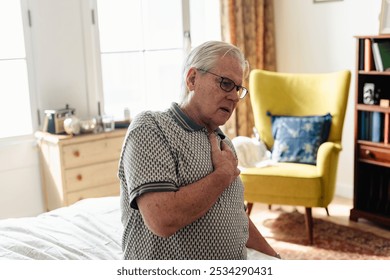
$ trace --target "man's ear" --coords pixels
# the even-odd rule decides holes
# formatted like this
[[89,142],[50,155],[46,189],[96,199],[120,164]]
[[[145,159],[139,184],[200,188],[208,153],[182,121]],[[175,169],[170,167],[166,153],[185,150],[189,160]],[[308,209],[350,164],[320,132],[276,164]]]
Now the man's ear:
[[194,90],[196,77],[197,73],[197,72],[195,68],[190,68],[187,74],[186,81],[187,88],[191,91]]

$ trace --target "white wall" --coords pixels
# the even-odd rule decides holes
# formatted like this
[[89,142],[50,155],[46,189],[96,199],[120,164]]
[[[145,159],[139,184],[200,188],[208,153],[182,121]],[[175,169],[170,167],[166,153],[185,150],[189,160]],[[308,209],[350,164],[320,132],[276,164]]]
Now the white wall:
[[[35,81],[34,88],[38,96],[36,103],[39,110],[61,108],[67,104],[77,108],[77,112],[82,119],[96,114],[98,97],[91,76],[96,75],[94,64],[87,49],[92,42],[88,29],[82,24],[87,22],[91,11],[83,12],[89,6],[89,0],[25,0],[31,11],[32,18],[31,37]],[[310,0],[275,0],[277,59],[279,71],[294,72],[321,72],[343,69],[355,70],[355,44],[354,35],[377,34],[379,27],[378,18],[381,0],[347,0],[317,4]],[[36,215],[44,210],[40,181],[38,155],[32,136],[10,143],[0,142],[0,218]],[[347,197],[352,197],[353,171],[353,123],[354,75],[351,84],[351,94],[346,119],[343,143],[344,149],[341,154],[337,184],[337,194]]]
[[355,95],[355,75],[356,49],[356,40],[353,36],[360,35],[378,34],[379,28],[379,17],[382,0],[348,0],[320,3],[316,3],[312,0],[275,0],[275,17],[276,33],[277,63],[278,71],[291,72],[328,72],[346,69],[352,70],[352,75],[349,98],[343,134],[343,150],[340,155],[337,181],[336,194],[349,198],[353,198],[353,185],[354,133],[353,128],[354,114],[353,110]]
[[[89,57],[85,55],[86,43],[84,36],[85,29],[83,25],[86,15],[91,16],[90,10],[83,12],[88,6],[89,0],[23,0],[23,17],[26,21],[28,8],[31,12],[32,25],[27,32],[28,54],[31,50],[33,70],[29,74],[33,76],[34,83],[32,90],[36,94],[36,98],[32,98],[33,104],[42,114],[45,109],[57,109],[64,108],[67,103],[76,110],[76,114],[81,118],[87,118],[97,114],[97,106],[96,99],[90,98],[92,86],[90,84],[88,73]],[[44,208],[40,174],[38,151],[34,136],[11,139],[0,139],[0,218],[28,216],[32,216],[43,212]]]
[[41,189],[39,162],[36,143],[32,136],[15,139],[8,142],[0,141],[0,218],[26,216],[30,216],[42,213],[43,209],[43,197]]

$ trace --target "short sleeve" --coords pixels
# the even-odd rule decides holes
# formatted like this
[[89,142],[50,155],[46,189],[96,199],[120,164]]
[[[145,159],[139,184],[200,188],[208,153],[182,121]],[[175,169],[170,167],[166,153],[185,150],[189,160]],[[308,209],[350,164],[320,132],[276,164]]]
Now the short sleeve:
[[153,192],[178,191],[176,167],[176,163],[174,154],[174,150],[170,147],[161,131],[158,127],[146,122],[146,124],[141,124],[129,129],[122,153],[121,163],[123,167],[124,174],[127,185],[131,203],[131,207],[137,209],[135,198],[147,192]]

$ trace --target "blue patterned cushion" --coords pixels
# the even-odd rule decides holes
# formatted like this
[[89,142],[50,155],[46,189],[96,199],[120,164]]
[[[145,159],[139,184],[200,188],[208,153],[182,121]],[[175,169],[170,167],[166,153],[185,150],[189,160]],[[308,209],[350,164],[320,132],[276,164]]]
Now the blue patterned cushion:
[[267,114],[271,117],[272,125],[272,131],[274,139],[274,145],[272,151],[272,159],[281,162],[290,162],[310,164],[316,165],[317,150],[322,143],[327,141],[329,135],[332,117],[329,113],[322,116],[282,116],[272,115],[269,111]]

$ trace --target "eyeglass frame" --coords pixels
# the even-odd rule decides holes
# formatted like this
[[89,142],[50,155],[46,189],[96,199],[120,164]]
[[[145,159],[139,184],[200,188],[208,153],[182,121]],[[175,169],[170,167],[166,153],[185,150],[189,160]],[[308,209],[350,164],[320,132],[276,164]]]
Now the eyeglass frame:
[[[211,74],[220,78],[221,78],[220,84],[220,88],[226,92],[230,92],[234,89],[236,89],[237,94],[239,98],[239,99],[243,99],[249,93],[248,89],[240,85],[235,84],[235,82],[229,78],[222,76],[216,74],[207,70],[203,69],[197,69],[200,71]],[[229,90],[225,89],[222,85],[224,81],[228,80],[228,82],[230,81],[233,85],[233,87]],[[242,91],[239,96],[238,94],[241,89]]]

